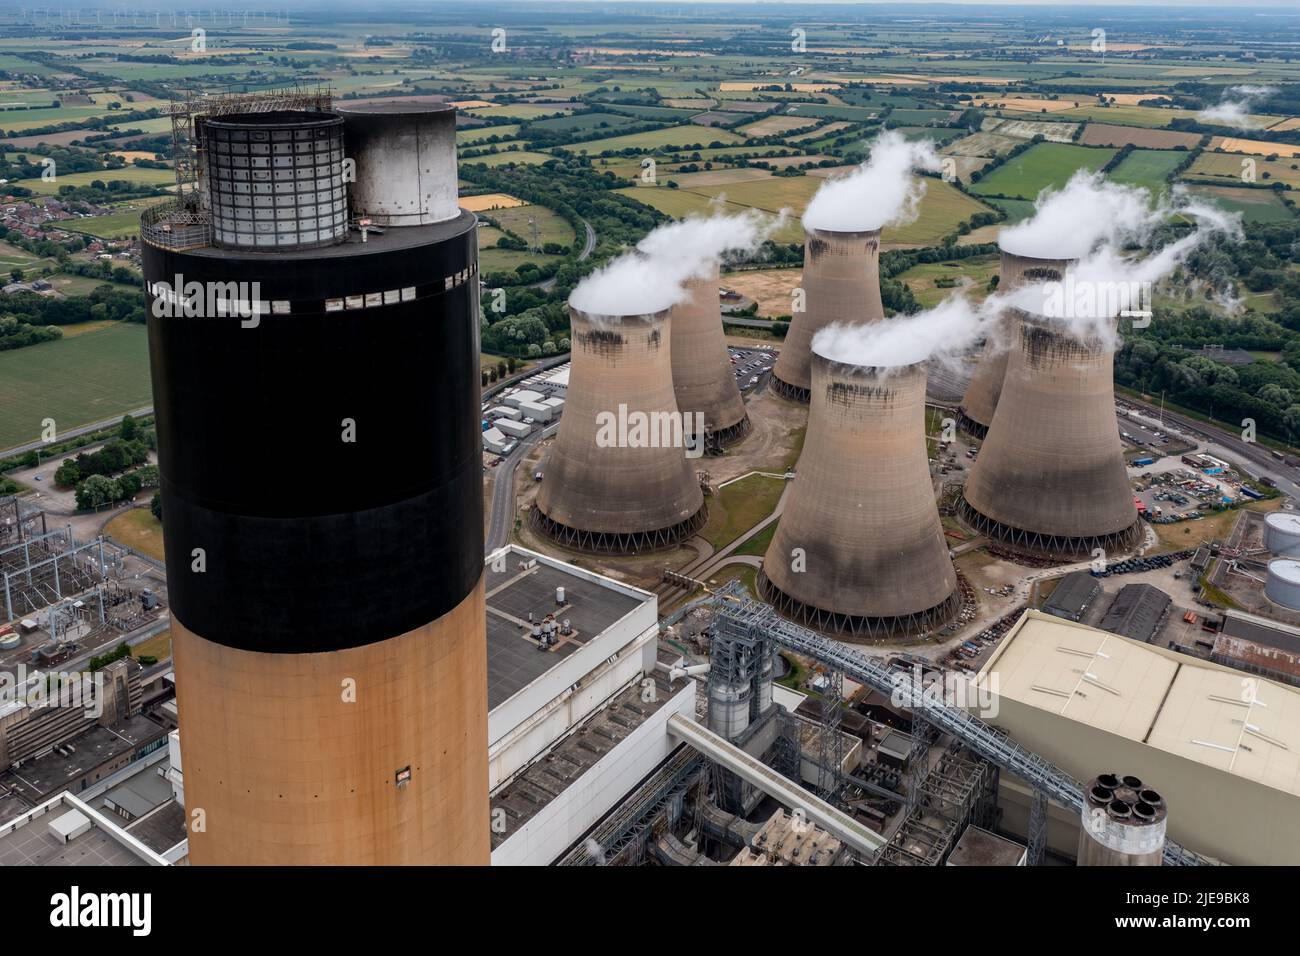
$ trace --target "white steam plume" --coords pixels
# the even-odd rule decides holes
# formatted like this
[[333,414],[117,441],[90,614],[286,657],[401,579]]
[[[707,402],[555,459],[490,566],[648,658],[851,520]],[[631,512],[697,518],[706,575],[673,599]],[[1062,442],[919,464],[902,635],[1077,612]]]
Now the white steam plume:
[[968,351],[983,339],[996,339],[1004,309],[1013,306],[1044,317],[1077,339],[1100,339],[1112,348],[1118,343],[1114,319],[1122,311],[1147,307],[1144,292],[1175,269],[1194,248],[1215,234],[1240,237],[1239,219],[1211,206],[1188,201],[1181,192],[1172,206],[1160,206],[1160,219],[1174,212],[1193,220],[1197,227],[1187,235],[1140,259],[1121,256],[1116,240],[1108,240],[1068,270],[1063,281],[1033,283],[1011,292],[991,295],[981,303],[974,303],[964,294],[951,295],[933,309],[872,324],[828,327],[814,335],[812,350],[836,361],[874,367],[900,367],[927,360],[938,361],[956,370]]
[[1058,191],[1045,190],[1036,198],[1034,215],[1020,223],[1002,230],[998,239],[1000,248],[1011,254],[1046,259],[1076,259],[1085,256],[1103,242],[1125,242],[1142,238],[1160,221],[1152,216],[1150,193],[1145,189],[1111,182],[1102,174],[1080,170]]
[[753,253],[784,222],[785,212],[776,217],[767,216],[751,210],[743,214],[693,217],[659,227],[641,240],[636,250],[623,254],[583,279],[572,292],[569,301],[572,307],[589,314],[614,316],[656,313],[677,304],[687,297],[683,282],[706,276],[725,255],[739,253]]
[[940,169],[940,161],[931,144],[925,140],[910,142],[896,131],[885,131],[871,145],[869,158],[851,174],[824,182],[810,202],[802,219],[804,228],[843,232],[861,232],[909,222],[916,218],[920,201],[925,191],[924,181],[912,172],[917,168],[934,171]]
[[1203,110],[1197,116],[1198,120],[1205,123],[1228,126],[1240,130],[1259,128],[1258,124],[1249,118],[1249,110],[1255,102],[1276,92],[1277,88],[1269,86],[1241,85],[1228,88],[1219,103]]

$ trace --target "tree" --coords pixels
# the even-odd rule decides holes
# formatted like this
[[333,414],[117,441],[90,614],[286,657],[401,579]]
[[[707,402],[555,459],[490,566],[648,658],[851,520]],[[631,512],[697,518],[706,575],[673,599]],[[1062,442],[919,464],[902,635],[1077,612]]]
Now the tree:
[[13,282],[20,282],[23,278],[24,274],[22,268],[14,267],[10,273],[10,277]]
[[138,427],[136,422],[130,414],[124,415],[119,428],[119,437],[126,441],[133,441],[137,436]]
[[118,497],[118,487],[116,482],[102,475],[91,475],[76,490],[76,501],[78,509],[88,510],[97,508],[104,504],[114,502]]
[[162,520],[162,501],[160,492],[155,492],[151,499],[150,510],[154,517],[161,522]]

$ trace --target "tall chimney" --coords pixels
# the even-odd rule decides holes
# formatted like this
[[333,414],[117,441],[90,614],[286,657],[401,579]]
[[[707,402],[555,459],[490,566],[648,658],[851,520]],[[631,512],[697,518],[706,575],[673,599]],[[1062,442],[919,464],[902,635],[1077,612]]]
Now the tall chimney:
[[699,531],[708,517],[702,491],[686,452],[702,451],[703,436],[694,431],[695,421],[683,422],[673,393],[669,310],[646,314],[592,315],[570,306],[572,364],[564,414],[544,468],[544,478],[531,517],[533,527],[565,546],[587,551],[627,554],[670,547]]
[[879,278],[879,230],[848,233],[809,228],[806,232],[804,264],[801,285],[804,309],[792,312],[792,320],[773,371],[773,389],[792,401],[808,402],[812,381],[811,343],[816,331],[835,323],[853,325],[881,321],[884,317]]
[[840,363],[814,351],[812,361],[812,391],[806,440],[785,508],[760,570],[759,585],[763,598],[788,617],[815,628],[838,633],[851,640],[875,640],[932,629],[946,623],[960,608],[960,594],[933,493],[926,446],[924,415],[925,363],[891,368],[876,368]]
[[1137,777],[1103,773],[1085,785],[1077,859],[1078,866],[1162,866],[1166,838],[1167,806],[1159,793],[1148,787]]
[[683,285],[689,295],[671,311],[671,351],[673,384],[677,406],[683,414],[704,413],[707,438],[711,448],[720,450],[743,439],[750,429],[749,418],[729,360],[723,333],[719,301],[719,273],[716,264],[708,276],[689,280]]
[[959,515],[981,534],[1015,551],[1050,557],[1076,557],[1090,554],[1098,547],[1110,554],[1134,547],[1142,533],[1126,471],[1117,427],[1113,389],[1113,352],[1104,340],[1075,338],[1056,321],[1019,309],[1011,310],[1019,327],[1018,346],[1010,354],[1001,400],[959,503]]
[[[342,163],[345,144],[363,176],[378,159],[352,141],[357,110],[234,114],[201,119],[213,236],[194,229],[196,210],[155,207],[142,220],[144,278],[151,300],[149,338],[187,811],[203,811],[204,828],[189,831],[190,861],[202,865],[312,865],[485,864],[489,863],[485,623],[475,216],[454,208],[455,180],[439,182],[454,200],[439,223],[392,228],[364,243],[347,229]],[[309,474],[319,481],[250,481],[250,462],[265,475]],[[205,290],[184,309],[174,284]],[[454,144],[448,139],[437,168],[454,170]],[[406,452],[377,469],[373,463],[396,447]]]
[[[1016,337],[1015,320],[1008,309],[1000,319],[998,339],[987,342],[960,404],[957,421],[960,429],[975,438],[983,439],[993,418],[1003,386],[1008,362],[1009,347],[1014,345]],[[998,292],[1004,294],[1034,282],[1060,281],[1068,267],[1078,260],[1070,259],[1043,259],[1010,253],[1002,249]]]

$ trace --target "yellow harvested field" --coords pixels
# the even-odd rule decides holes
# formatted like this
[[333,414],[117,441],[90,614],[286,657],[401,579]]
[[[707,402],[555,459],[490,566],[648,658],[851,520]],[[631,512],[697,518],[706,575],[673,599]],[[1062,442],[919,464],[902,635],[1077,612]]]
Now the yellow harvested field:
[[1125,105],[1134,106],[1139,105],[1144,101],[1152,101],[1157,100],[1166,102],[1170,101],[1170,97],[1162,94],[1148,93],[1135,94],[1129,93],[1105,93],[1106,98],[1113,101],[1118,105]]
[[461,197],[459,203],[460,207],[472,212],[486,211],[494,209],[511,208],[528,205],[527,201],[502,193],[491,193],[482,195]]
[[979,99],[974,105],[982,107],[993,107],[1015,111],[1020,111],[1038,113],[1045,111],[1049,113],[1060,112],[1075,108],[1084,104],[1085,100],[1055,100],[1039,98],[1010,98],[995,97]]
[[461,109],[469,109],[491,107],[495,105],[493,102],[479,99],[452,101],[451,105]]
[[[779,77],[774,77],[769,80],[751,83],[743,82],[721,82],[719,89],[724,92],[751,91],[770,86],[785,86],[785,81]],[[836,83],[794,83],[790,85],[795,92],[820,92],[828,90],[837,90],[842,88],[842,84]]]
[[[897,77],[909,81],[930,83],[939,82],[1009,84],[1019,82],[1017,78],[983,76],[979,75],[915,74],[902,73],[904,74],[890,74],[891,77]],[[889,82],[889,80],[878,81],[874,79],[870,82]]]
[[1279,132],[1300,129],[1300,117],[1291,117],[1285,119],[1280,122],[1268,127],[1269,131]]
[[814,125],[819,121],[816,117],[809,117],[774,115],[759,120],[753,123],[738,127],[736,131],[748,136],[763,137],[802,130]]
[[1210,140],[1209,149],[1213,150],[1221,148],[1228,152],[1246,153],[1256,155],[1270,155],[1275,154],[1288,157],[1300,156],[1300,146],[1266,141],[1260,141],[1230,137],[1215,137]]
[[721,285],[737,291],[758,304],[757,315],[768,318],[792,314],[792,290],[799,285],[802,272],[797,268],[750,270],[727,273],[721,277]]
[[806,175],[813,177],[827,179],[845,175],[859,168],[859,165],[844,165],[833,167],[821,167],[808,170]]
[[154,160],[157,155],[151,151],[121,150],[118,151],[112,151],[109,155],[121,157],[129,163],[137,159]]

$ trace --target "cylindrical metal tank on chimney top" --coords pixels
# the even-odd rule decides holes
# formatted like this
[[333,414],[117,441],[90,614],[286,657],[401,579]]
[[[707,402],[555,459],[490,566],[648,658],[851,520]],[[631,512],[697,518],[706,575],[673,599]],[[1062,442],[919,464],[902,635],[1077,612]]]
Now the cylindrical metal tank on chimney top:
[[671,309],[672,368],[674,391],[679,410],[685,414],[703,412],[708,443],[713,451],[741,441],[749,429],[749,419],[726,348],[719,305],[719,272],[715,263],[709,275],[688,280],[683,286],[688,296]]
[[812,383],[812,338],[818,330],[835,323],[850,325],[881,321],[884,317],[879,278],[880,231],[844,232],[813,229],[806,231],[804,261],[800,290],[803,298],[803,310],[795,308],[773,372],[773,389],[785,397],[800,402],[808,402]]
[[1078,866],[1162,866],[1166,838],[1167,807],[1161,795],[1137,777],[1103,773],[1085,785],[1077,861]]
[[[958,414],[958,424],[961,430],[977,438],[984,438],[991,423],[1002,390],[1010,351],[1016,344],[1016,319],[1009,308],[1001,317],[997,336],[986,343],[961,402]],[[1066,269],[1076,260],[1064,259],[1045,259],[1010,253],[1005,248],[1002,252],[998,290],[1002,295],[1034,282],[1061,281]]]
[[530,518],[533,526],[561,544],[581,550],[614,553],[633,553],[672,546],[699,531],[708,515],[691,457],[703,452],[703,435],[697,420],[682,421],[673,390],[669,309],[650,314],[592,315],[570,306],[572,361],[565,408],[556,439],[543,466],[544,477]]
[[842,363],[814,351],[811,403],[805,444],[776,534],[764,557],[758,583],[765,600],[795,621],[854,640],[872,640],[933,629],[947,622],[960,607],[960,590],[940,521],[930,475],[924,424],[925,363],[891,368],[872,368]]
[[[391,229],[366,241],[340,227],[342,187],[337,169],[323,185],[321,170],[341,128],[337,113],[314,111],[221,116],[202,122],[215,245],[194,230],[181,243],[156,208],[143,218],[143,272],[150,299],[148,330],[187,812],[203,811],[204,826],[188,833],[190,862],[201,865],[489,864],[486,672],[476,218],[464,211],[436,224]],[[224,195],[227,173],[263,155],[276,159],[269,167],[273,190]],[[315,475],[304,481],[251,481],[250,467],[262,475]],[[372,466],[396,447],[405,451],[380,469]],[[192,209],[175,221],[194,224]]]
[[1015,551],[1051,557],[1074,557],[1091,554],[1098,547],[1111,554],[1132,548],[1143,534],[1127,475],[1115,417],[1112,345],[1098,338],[1077,339],[1055,320],[1015,308],[1019,332],[1017,346],[1010,354],[1002,396],[959,505],[959,514],[982,535]]
[[407,104],[399,102],[373,105],[342,105],[337,109],[347,123],[348,158],[355,161],[355,181],[349,185],[349,201],[355,218],[368,218],[376,226],[428,225],[453,219],[459,215],[455,142],[456,108],[446,104]]

